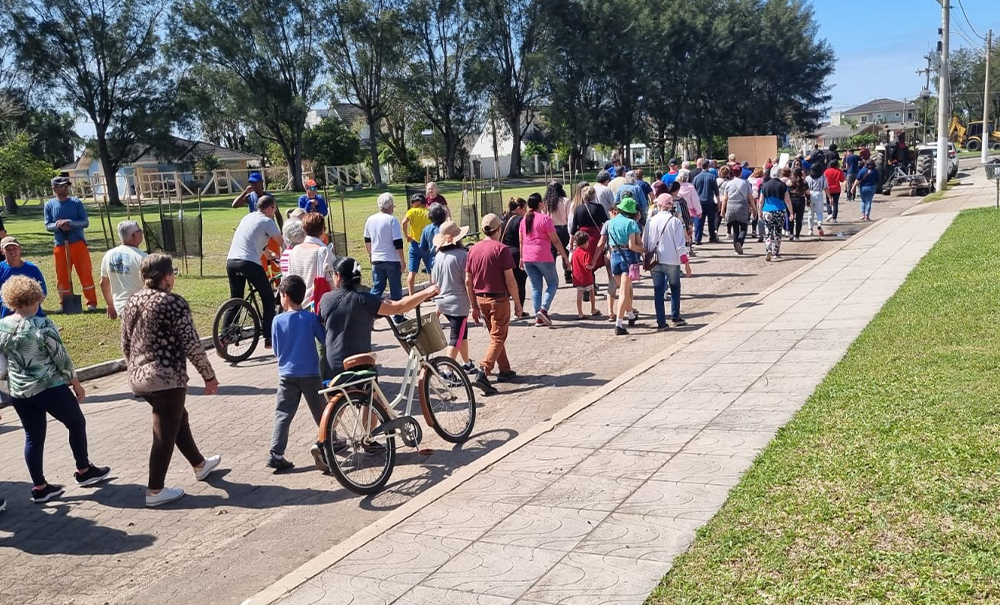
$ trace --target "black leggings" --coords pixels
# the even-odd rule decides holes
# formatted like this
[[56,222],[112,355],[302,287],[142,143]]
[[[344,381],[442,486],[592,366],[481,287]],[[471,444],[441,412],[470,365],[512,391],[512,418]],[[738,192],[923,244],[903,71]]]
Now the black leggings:
[[796,237],[800,236],[802,230],[803,222],[806,206],[806,201],[805,197],[791,197],[792,208],[794,213],[794,220],[792,226],[792,234]]
[[515,248],[507,247],[511,251],[514,262],[513,271],[518,290],[517,295],[519,301],[523,308],[526,297],[527,272],[520,268],[519,250]]
[[35,486],[46,484],[43,469],[43,461],[47,427],[47,414],[52,416],[66,427],[69,433],[69,444],[78,470],[89,468],[86,427],[86,422],[79,404],[70,387],[66,385],[59,385],[45,390],[33,396],[24,399],[12,398],[12,404],[20,419],[25,432],[25,443],[24,454],[31,478]]
[[[230,259],[227,263],[227,272],[230,288],[230,294],[232,298],[243,298],[245,293],[245,286],[248,281],[258,291],[263,309],[263,329],[265,342],[269,342],[272,334],[271,328],[275,312],[275,299],[267,276],[261,264],[249,261]],[[224,318],[224,325],[228,326],[232,318],[231,316]]]
[[[557,236],[565,250],[569,251],[570,235],[567,225],[557,225],[555,228]],[[571,283],[572,268],[564,264],[563,266],[564,274],[567,279],[567,283]],[[558,252],[554,246],[551,246],[551,250],[554,258],[558,258]]]

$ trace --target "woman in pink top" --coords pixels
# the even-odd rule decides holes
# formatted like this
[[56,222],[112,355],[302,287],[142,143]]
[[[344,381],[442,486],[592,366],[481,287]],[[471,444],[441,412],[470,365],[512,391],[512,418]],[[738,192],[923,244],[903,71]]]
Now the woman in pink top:
[[[541,212],[542,198],[539,194],[533,193],[528,198],[527,203],[528,209],[519,226],[520,240],[520,262],[527,274],[532,286],[532,299],[536,315],[536,326],[551,326],[552,322],[547,314],[558,287],[558,278],[553,250],[557,250],[563,260],[564,266],[571,266],[565,247],[559,238],[552,218]],[[545,282],[544,299],[542,294],[543,281]]]
[[[542,206],[542,212],[551,218],[555,228],[557,236],[565,248],[569,248],[570,236],[568,224],[569,206],[569,200],[566,195],[562,184],[558,181],[551,181],[547,187]],[[563,266],[566,283],[572,283],[572,268],[568,262]],[[553,257],[556,249],[552,247]]]
[[752,211],[752,223],[751,234],[758,233],[758,243],[763,242],[765,227],[762,220],[760,220],[762,203],[760,199],[760,189],[763,184],[763,170],[759,167],[754,169],[748,181],[751,184],[753,205],[751,209]]
[[694,220],[702,217],[703,211],[698,193],[694,186],[690,181],[690,170],[680,170],[675,181],[680,184],[680,189],[676,192],[672,193],[676,202],[682,202],[686,206],[692,223],[685,222],[685,230],[690,257],[696,256],[693,238],[693,224]]

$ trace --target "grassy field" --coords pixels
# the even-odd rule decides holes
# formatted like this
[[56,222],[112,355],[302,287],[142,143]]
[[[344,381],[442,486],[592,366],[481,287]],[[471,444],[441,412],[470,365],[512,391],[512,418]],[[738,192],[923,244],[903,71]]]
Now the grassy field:
[[[120,357],[118,324],[106,318],[103,298],[98,290],[100,312],[65,317],[57,313],[61,303],[57,294],[52,245],[52,235],[45,231],[41,205],[33,200],[21,207],[17,215],[6,214],[3,219],[8,233],[17,237],[24,247],[24,258],[38,265],[46,278],[49,294],[43,306],[60,328],[74,362],[80,367]],[[204,276],[199,276],[198,258],[189,258],[187,270],[178,277],[177,290],[191,305],[200,334],[206,336],[211,334],[211,322],[219,305],[230,296],[225,271],[226,258],[234,229],[247,210],[230,208],[232,197],[203,200],[204,224]],[[362,237],[363,221],[376,210],[377,191],[366,190],[346,193],[343,214],[339,194],[331,192],[331,212],[335,231],[342,232],[345,214],[350,253],[368,264]],[[93,263],[95,283],[99,283],[99,264],[107,248],[96,208],[88,205],[91,221],[87,234]],[[444,183],[441,188],[457,220],[462,200],[461,184]],[[389,189],[396,198],[396,215],[401,221],[406,210],[403,186],[394,186]],[[503,200],[513,195],[524,197],[534,191],[544,192],[544,187],[503,188]],[[277,193],[282,213],[296,204],[299,193]],[[115,225],[126,218],[126,208],[112,209],[112,221]],[[197,213],[197,201],[191,201],[184,204],[184,213]],[[146,220],[154,219],[155,207],[143,206]],[[80,294],[79,282],[74,278],[75,293]],[[178,260],[176,264],[183,269],[183,264]]]
[[679,559],[646,604],[833,603],[962,604],[1000,602],[1000,421],[998,417],[1000,349],[997,345],[1000,243],[993,235],[1000,226],[1000,215],[991,210],[964,212],[854,344],[805,405],[752,466],[715,518],[702,529],[690,550]]

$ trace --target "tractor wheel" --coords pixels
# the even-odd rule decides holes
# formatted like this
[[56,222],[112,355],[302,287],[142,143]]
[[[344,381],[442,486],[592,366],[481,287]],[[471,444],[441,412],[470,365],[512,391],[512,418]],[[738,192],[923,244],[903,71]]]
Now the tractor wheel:
[[933,181],[934,161],[933,156],[929,153],[918,155],[916,163],[916,174],[924,176],[929,181]]
[[991,145],[991,149],[994,151],[1000,151],[1000,143],[995,143]]
[[966,147],[968,151],[980,151],[981,147],[981,141],[977,139],[970,139],[967,143]]

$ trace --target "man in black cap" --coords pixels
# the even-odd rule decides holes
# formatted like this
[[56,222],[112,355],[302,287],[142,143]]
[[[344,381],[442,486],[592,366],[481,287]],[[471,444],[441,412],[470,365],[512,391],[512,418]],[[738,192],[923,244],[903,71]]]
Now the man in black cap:
[[56,270],[58,291],[61,298],[71,293],[71,283],[70,266],[75,267],[87,304],[88,310],[95,310],[97,306],[96,288],[94,283],[90,253],[85,239],[84,230],[90,225],[87,212],[81,200],[70,196],[70,178],[63,176],[57,176],[50,181],[55,197],[47,201],[44,206],[44,217],[46,230],[54,234],[54,262]]
[[671,158],[668,163],[669,171],[662,178],[663,183],[669,188],[670,184],[676,180],[679,169],[680,162],[675,158]]

